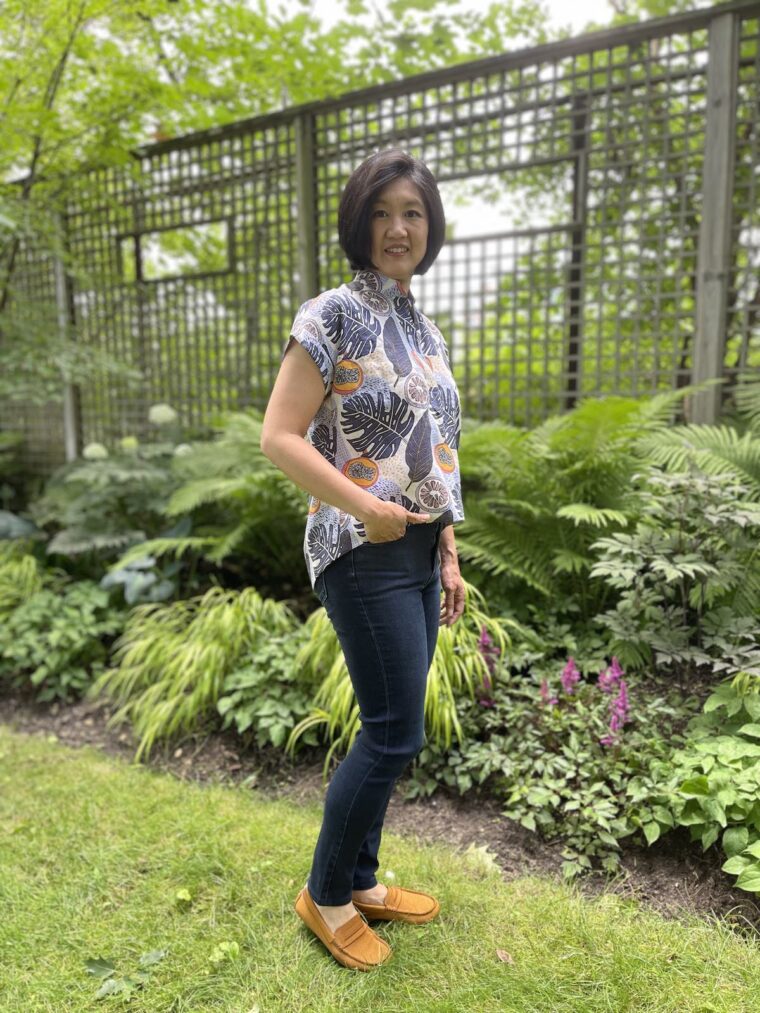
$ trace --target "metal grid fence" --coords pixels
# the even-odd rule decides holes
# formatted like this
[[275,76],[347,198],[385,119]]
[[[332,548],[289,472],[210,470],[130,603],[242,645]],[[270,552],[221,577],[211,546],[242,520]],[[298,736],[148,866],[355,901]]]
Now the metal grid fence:
[[[77,341],[140,370],[140,383],[104,374],[76,391],[77,410],[66,414],[78,444],[149,432],[148,405],[169,401],[192,433],[205,431],[219,411],[250,406],[264,409],[298,302],[352,277],[337,240],[337,206],[348,175],[368,153],[395,144],[424,159],[438,180],[450,219],[449,193],[502,211],[510,227],[467,235],[465,210],[429,273],[412,281],[418,303],[446,335],[465,415],[533,424],[586,396],[649,393],[717,375],[727,378],[726,389],[692,401],[692,418],[714,419],[721,399],[740,373],[760,367],[760,214],[758,200],[760,109],[759,4],[739,1],[710,9],[626,26],[423,75],[139,149],[133,167],[86,174],[73,182],[66,196],[65,236],[79,271],[68,282],[67,304]],[[62,428],[46,410],[3,407],[0,427],[25,426],[29,462],[46,471],[64,457]],[[33,299],[55,305],[54,271],[45,259],[24,250],[21,285]]]

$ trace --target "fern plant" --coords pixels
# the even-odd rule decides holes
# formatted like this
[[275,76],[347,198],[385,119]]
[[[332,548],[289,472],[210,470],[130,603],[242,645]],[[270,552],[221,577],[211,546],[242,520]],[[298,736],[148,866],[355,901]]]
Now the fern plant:
[[[478,644],[484,627],[503,656],[511,646],[510,631],[535,644],[535,636],[512,619],[489,616],[484,609],[484,596],[472,585],[465,582],[465,607],[463,617],[452,627],[440,626],[436,651],[428,674],[424,706],[426,733],[436,744],[449,747],[454,734],[461,743],[463,734],[457,713],[457,699],[466,694],[473,698],[477,688],[490,671]],[[300,737],[320,725],[331,744],[323,764],[323,784],[327,778],[330,761],[336,750],[348,752],[360,727],[360,711],[338,639],[324,609],[318,609],[306,620],[313,628],[313,634],[297,662],[312,666],[307,670],[311,676],[321,670],[324,674],[315,695],[313,711],[295,726],[286,743],[286,751],[292,755]]]
[[196,555],[216,567],[224,565],[241,583],[254,582],[259,586],[270,582],[287,590],[292,586],[292,573],[305,573],[302,545],[306,495],[261,452],[260,443],[262,421],[258,412],[231,413],[225,420],[212,441],[195,443],[176,463],[175,472],[182,480],[161,510],[167,519],[192,518],[192,533],[173,534],[149,538],[130,548],[113,564],[112,569],[120,569],[148,554],[157,557],[168,555],[179,559],[189,554]]
[[588,621],[604,603],[607,592],[603,585],[590,583],[587,575],[595,559],[589,547],[600,533],[627,528],[640,514],[643,505],[633,483],[633,475],[643,466],[639,443],[643,433],[661,431],[669,424],[677,402],[687,393],[687,388],[640,400],[618,397],[582,401],[571,413],[552,417],[530,432],[491,422],[462,434],[459,465],[466,493],[466,520],[457,533],[458,555],[483,572],[544,602],[579,602],[581,621]]

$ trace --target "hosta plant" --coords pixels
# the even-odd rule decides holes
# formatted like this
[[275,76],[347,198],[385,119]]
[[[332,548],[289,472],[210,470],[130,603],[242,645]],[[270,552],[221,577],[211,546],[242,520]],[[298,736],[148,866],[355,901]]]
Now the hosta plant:
[[743,672],[720,684],[704,703],[703,712],[690,722],[685,743],[668,758],[653,759],[648,770],[633,778],[628,785],[629,818],[641,828],[650,843],[673,826],[688,826],[691,839],[700,842],[704,852],[713,845],[720,847],[724,860],[721,869],[737,877],[735,886],[760,894],[760,674]]

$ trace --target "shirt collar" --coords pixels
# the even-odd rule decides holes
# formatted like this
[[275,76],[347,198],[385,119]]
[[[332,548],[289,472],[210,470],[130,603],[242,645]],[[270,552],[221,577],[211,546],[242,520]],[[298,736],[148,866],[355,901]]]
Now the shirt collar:
[[415,300],[410,288],[408,292],[404,292],[398,282],[374,267],[358,271],[353,281],[362,289],[368,289],[381,292],[389,298],[400,298],[407,299],[413,304]]

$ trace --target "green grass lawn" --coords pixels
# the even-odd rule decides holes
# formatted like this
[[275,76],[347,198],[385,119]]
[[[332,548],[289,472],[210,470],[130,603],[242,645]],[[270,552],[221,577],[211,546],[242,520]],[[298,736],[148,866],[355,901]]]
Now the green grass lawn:
[[[561,1011],[722,1011],[736,1013],[760,1009],[760,944],[742,939],[720,923],[699,920],[669,921],[609,894],[590,902],[573,890],[533,877],[505,884],[497,873],[445,847],[385,834],[381,851],[381,873],[392,869],[396,883],[436,893],[442,912],[429,926],[372,923],[394,948],[392,962],[367,974],[342,968],[297,918],[292,901],[306,879],[319,825],[320,807],[267,800],[244,788],[190,784],[102,755],[91,747],[76,750],[0,727],[0,1010],[24,1013],[122,1009],[184,1013],[219,1010],[239,1013],[281,1011],[502,1011],[554,1013]],[[128,1002],[122,993],[95,999],[102,981],[87,973],[86,961],[100,957],[113,961],[118,976],[138,972],[141,954],[166,951]],[[238,953],[219,963],[212,960],[220,943],[237,943]],[[190,891],[190,904],[177,901],[180,890]],[[496,950],[507,951],[513,962],[501,960]]]

